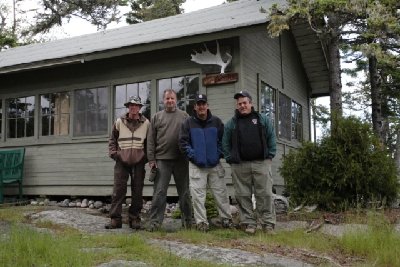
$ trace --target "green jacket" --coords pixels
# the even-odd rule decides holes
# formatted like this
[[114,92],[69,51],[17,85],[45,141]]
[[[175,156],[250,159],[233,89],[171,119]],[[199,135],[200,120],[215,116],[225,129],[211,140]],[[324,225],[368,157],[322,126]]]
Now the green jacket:
[[[224,133],[222,141],[222,147],[225,159],[228,164],[241,162],[239,153],[238,138],[238,134],[236,125],[237,123],[237,119],[239,115],[237,109],[234,116],[225,124]],[[262,144],[261,144],[264,148],[264,159],[271,159],[275,156],[276,152],[276,140],[274,128],[269,118],[265,114],[261,114],[253,110],[258,116],[261,125],[260,129],[262,134]]]

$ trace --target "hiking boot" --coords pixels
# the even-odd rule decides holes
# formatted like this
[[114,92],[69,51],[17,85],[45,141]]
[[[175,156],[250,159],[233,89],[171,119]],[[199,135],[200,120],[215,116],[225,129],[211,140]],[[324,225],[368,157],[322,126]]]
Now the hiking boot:
[[254,225],[247,225],[245,228],[245,233],[253,235],[256,233],[256,226]]
[[221,223],[222,227],[225,228],[234,228],[234,227],[233,223],[231,219],[223,219]]
[[151,222],[147,224],[145,228],[146,231],[151,232],[157,231],[161,229],[159,228],[161,228],[159,224],[154,222]]
[[207,232],[209,229],[208,223],[207,225],[205,222],[201,222],[197,224],[196,225],[196,229],[199,231],[203,232]]
[[130,219],[132,218],[130,218],[128,222],[129,223],[129,227],[133,229],[139,230],[141,227],[141,219],[137,217],[135,218]]
[[262,225],[262,230],[265,234],[272,235],[276,235],[276,232],[274,230],[274,225],[270,224],[264,224],[266,225]]
[[122,221],[123,220],[119,219],[112,218],[110,223],[105,225],[105,229],[117,229],[122,228]]

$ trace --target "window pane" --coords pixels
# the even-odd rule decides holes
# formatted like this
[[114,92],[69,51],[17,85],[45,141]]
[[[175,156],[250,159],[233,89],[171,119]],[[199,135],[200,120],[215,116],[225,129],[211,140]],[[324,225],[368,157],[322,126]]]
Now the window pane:
[[292,102],[292,138],[301,141],[302,139],[302,129],[303,131],[302,124],[302,106],[297,103],[293,101]]
[[171,89],[172,87],[171,83],[171,79],[162,79],[157,81],[158,93],[158,110],[162,110],[164,108],[163,101],[163,95],[165,90],[167,89]]
[[34,136],[34,122],[35,100],[35,96],[26,97],[7,99],[6,101],[8,108],[6,116],[7,122],[7,138],[22,138],[27,137]]
[[136,83],[132,84],[127,84],[127,96],[126,100],[128,100],[130,96],[137,96],[138,94],[138,84]]
[[270,118],[273,125],[275,126],[275,108],[276,94],[276,90],[265,83],[261,82],[260,102],[260,111],[265,114]]
[[150,81],[146,81],[148,82],[143,82],[138,84],[139,95],[143,104],[144,104],[140,112],[146,117],[149,119],[150,119],[151,115],[151,92]]
[[108,89],[104,87],[100,88],[97,88],[80,90],[76,90],[74,93],[76,105],[75,106],[74,133],[75,136],[85,136],[100,135],[107,134],[108,110]]
[[2,99],[0,99],[0,139],[3,137],[2,132],[2,124],[3,126],[2,122],[3,124],[2,117],[3,113],[2,104]]
[[56,93],[41,95],[41,126],[41,136],[50,136],[54,135],[58,136],[63,135],[68,135],[69,133],[70,100],[68,92],[59,92],[61,93]]
[[115,108],[120,108],[124,107],[124,104],[126,100],[126,85],[117,85],[115,88]]
[[151,90],[150,85],[150,81],[145,81],[145,82],[120,85],[115,86],[115,98],[116,100],[114,108],[114,119],[122,116],[128,111],[124,105],[128,100],[130,96],[138,96],[141,98],[141,102],[144,104],[140,112],[149,119],[150,117],[150,112],[151,102],[150,104],[151,97],[150,92]]
[[175,90],[177,94],[177,107],[182,110],[184,110],[192,116],[194,105],[194,99],[195,95],[199,93],[199,75],[191,75],[189,76],[175,77],[170,79],[166,79],[158,80],[157,83],[159,95],[158,96],[159,110],[162,110],[164,108],[163,101],[163,93],[165,89],[171,88]]
[[290,140],[291,136],[291,102],[290,98],[285,95],[281,93],[279,95],[279,120],[278,131],[279,137],[284,138],[288,140]]

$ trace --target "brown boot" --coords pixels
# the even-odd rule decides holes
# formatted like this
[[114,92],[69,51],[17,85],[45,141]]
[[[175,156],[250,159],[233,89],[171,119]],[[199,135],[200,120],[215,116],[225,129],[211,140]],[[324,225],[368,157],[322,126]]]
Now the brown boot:
[[138,230],[141,228],[141,218],[137,217],[135,218],[129,218],[129,222],[128,220],[129,226],[130,228]]
[[105,225],[105,228],[108,229],[115,229],[122,228],[122,220],[120,219],[112,218],[110,223]]

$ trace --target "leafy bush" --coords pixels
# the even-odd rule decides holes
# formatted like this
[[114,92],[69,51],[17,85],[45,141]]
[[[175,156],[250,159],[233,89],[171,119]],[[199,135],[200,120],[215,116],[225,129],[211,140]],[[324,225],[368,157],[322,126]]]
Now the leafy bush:
[[381,201],[387,204],[395,200],[398,192],[398,183],[395,165],[394,161],[373,134],[369,126],[353,117],[338,119],[335,135],[325,137],[317,144],[306,142],[299,150],[293,150],[284,157],[280,172],[285,180],[286,190],[290,196],[291,200],[295,205],[304,204],[316,204],[323,209],[335,211],[355,207],[364,206],[371,201]]

